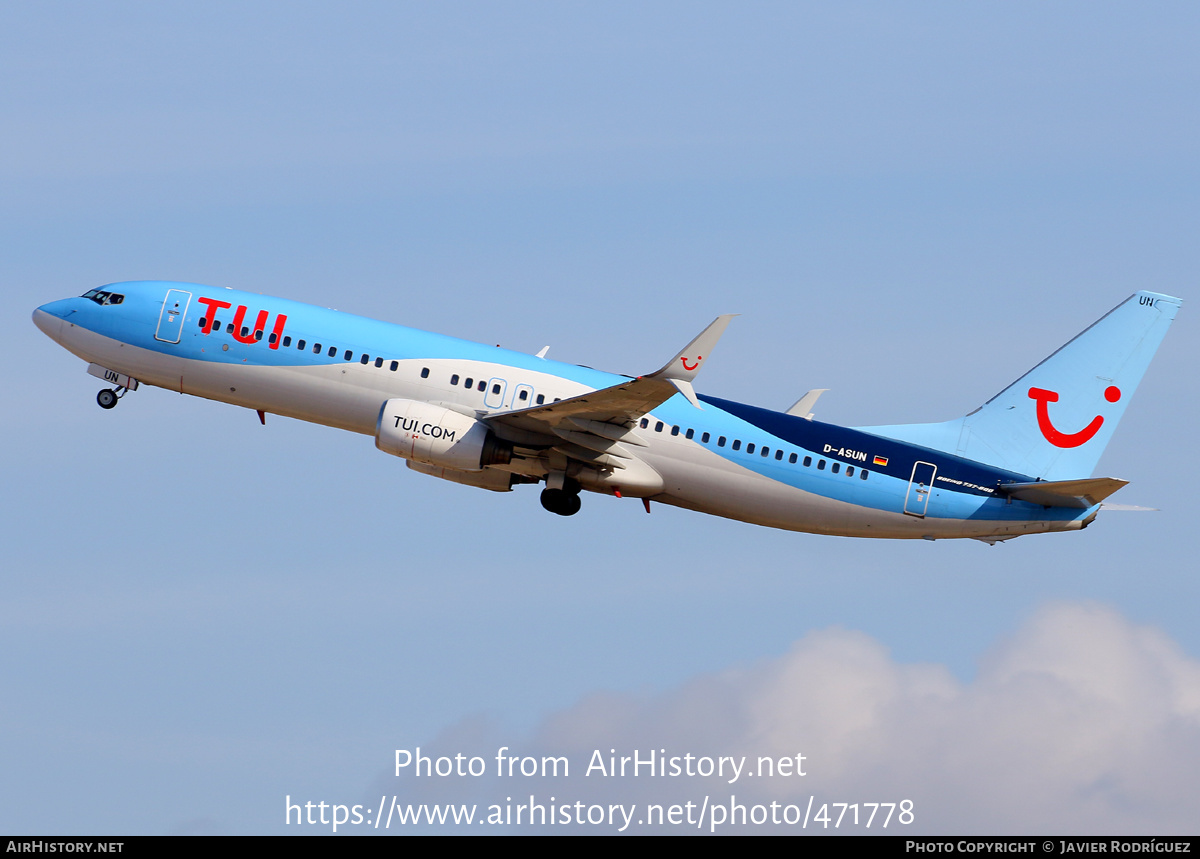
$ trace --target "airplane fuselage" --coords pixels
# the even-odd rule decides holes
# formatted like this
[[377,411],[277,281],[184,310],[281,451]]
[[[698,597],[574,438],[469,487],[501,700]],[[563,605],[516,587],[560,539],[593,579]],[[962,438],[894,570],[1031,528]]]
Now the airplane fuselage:
[[[405,457],[415,470],[499,492],[536,482],[654,501],[776,528],[846,536],[937,539],[954,537],[1003,538],[1030,533],[1080,529],[1095,517],[1099,504],[1063,507],[1031,503],[1006,495],[997,487],[1034,482],[1036,477],[881,435],[704,396],[695,404],[678,392],[644,412],[628,411],[619,418],[586,412],[587,395],[631,384],[630,378],[278,298],[190,284],[139,282],[113,285],[38,308],[33,319],[45,333],[85,361],[152,386],[373,436],[382,450]],[[459,443],[470,430],[503,454],[464,463],[406,447],[424,434],[432,445]],[[571,418],[557,418],[552,407],[581,402]]]

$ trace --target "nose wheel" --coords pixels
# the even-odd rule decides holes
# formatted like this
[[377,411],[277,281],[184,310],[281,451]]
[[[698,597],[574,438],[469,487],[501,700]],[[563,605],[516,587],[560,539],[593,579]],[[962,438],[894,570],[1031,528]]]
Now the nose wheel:
[[581,508],[581,500],[578,493],[573,493],[563,489],[548,488],[541,491],[540,501],[543,507],[548,511],[561,516],[570,516],[576,514]]
[[114,389],[103,389],[99,391],[96,398],[98,405],[102,408],[107,410],[115,407],[119,399],[123,396],[127,389],[123,388],[118,388]]

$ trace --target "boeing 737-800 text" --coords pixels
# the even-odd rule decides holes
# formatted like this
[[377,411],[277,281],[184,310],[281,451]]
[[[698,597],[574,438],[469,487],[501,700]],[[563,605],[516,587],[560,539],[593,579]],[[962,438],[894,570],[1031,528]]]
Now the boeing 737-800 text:
[[543,482],[541,504],[561,516],[579,512],[581,490],[654,501],[776,528],[844,536],[935,539],[969,537],[993,542],[1024,534],[1081,529],[1093,521],[1103,501],[1126,481],[1092,476],[1099,457],[1182,302],[1150,291],[1136,293],[996,396],[964,418],[943,423],[847,428],[812,420],[812,407],[821,391],[810,391],[785,414],[702,395],[692,385],[731,318],[720,316],[658,371],[633,378],[487,346],[282,299],[197,285],[165,282],[129,282],[107,286],[35,309],[34,323],[112,386],[99,391],[98,404],[111,409],[124,394],[145,384],[267,412],[372,435],[378,448],[425,474],[497,492]]

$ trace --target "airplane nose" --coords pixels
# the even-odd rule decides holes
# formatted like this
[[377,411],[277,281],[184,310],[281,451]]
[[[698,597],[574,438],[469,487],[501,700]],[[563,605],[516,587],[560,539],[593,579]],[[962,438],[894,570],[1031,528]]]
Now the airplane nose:
[[40,308],[34,310],[32,316],[34,324],[44,333],[53,339],[57,339],[57,335],[61,326],[62,319]]
[[32,316],[34,324],[48,336],[57,341],[63,320],[75,310],[70,299],[47,303],[34,310]]

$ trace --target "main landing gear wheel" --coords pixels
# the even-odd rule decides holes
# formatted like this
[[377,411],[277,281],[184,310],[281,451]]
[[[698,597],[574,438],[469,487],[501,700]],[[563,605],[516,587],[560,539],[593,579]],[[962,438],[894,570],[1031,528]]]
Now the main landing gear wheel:
[[540,501],[543,507],[548,511],[561,516],[570,516],[580,511],[582,502],[578,494],[568,492],[564,490],[547,488],[541,491]]
[[108,409],[114,408],[118,401],[119,397],[116,391],[112,389],[102,389],[97,395],[97,402],[101,408]]

